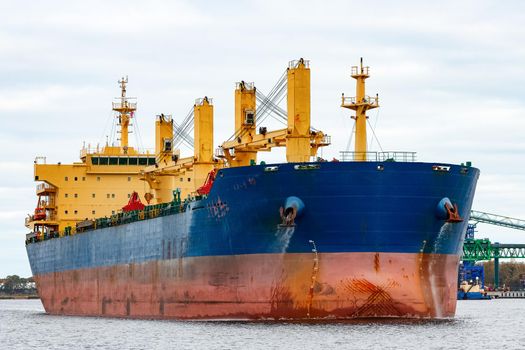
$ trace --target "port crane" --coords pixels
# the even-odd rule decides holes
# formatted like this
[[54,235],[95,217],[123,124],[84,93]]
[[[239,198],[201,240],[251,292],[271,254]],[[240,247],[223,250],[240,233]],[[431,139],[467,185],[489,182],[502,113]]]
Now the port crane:
[[469,227],[463,247],[463,255],[462,260],[474,262],[478,261],[494,259],[494,282],[496,288],[499,287],[499,259],[506,258],[514,258],[525,259],[525,244],[504,244],[496,242],[492,243],[489,239],[475,239],[473,234],[476,223],[483,223],[525,231],[525,220],[494,214],[472,210],[469,221],[473,223],[469,225]]

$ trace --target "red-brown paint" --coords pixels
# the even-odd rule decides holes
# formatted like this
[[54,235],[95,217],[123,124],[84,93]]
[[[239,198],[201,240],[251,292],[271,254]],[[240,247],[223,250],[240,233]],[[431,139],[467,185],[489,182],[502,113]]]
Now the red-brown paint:
[[183,258],[181,267],[178,259],[68,271],[35,276],[40,296],[47,313],[54,314],[165,319],[307,319],[309,305],[311,318],[402,317],[453,317],[455,312],[458,256],[433,254],[375,253],[319,253],[319,271],[312,292],[312,254],[287,254],[249,255]]

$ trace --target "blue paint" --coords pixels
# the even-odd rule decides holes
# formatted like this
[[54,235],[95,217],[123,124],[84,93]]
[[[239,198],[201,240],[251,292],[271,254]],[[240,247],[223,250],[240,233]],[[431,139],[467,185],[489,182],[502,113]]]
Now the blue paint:
[[276,233],[281,220],[279,210],[288,197],[299,197],[304,204],[302,215],[296,218],[293,234],[287,237],[286,253],[312,252],[309,240],[314,240],[319,252],[380,252],[460,254],[468,220],[458,223],[446,223],[435,216],[436,206],[445,197],[458,206],[460,217],[468,218],[479,173],[479,169],[467,168],[468,172],[462,174],[463,167],[450,165],[450,172],[432,171],[433,163],[359,162],[318,163],[320,169],[296,170],[293,164],[277,164],[278,171],[264,172],[265,166],[240,167],[220,170],[208,198],[190,204],[186,212],[41,242],[28,245],[27,249],[33,275],[51,272],[184,257],[273,253],[282,253]]

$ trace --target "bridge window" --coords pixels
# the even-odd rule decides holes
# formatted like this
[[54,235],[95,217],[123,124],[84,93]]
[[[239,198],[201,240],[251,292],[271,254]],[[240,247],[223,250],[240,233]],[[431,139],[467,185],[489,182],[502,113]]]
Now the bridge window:
[[148,161],[148,165],[155,165],[155,158],[149,158]]
[[138,159],[134,157],[130,158],[129,157],[128,164],[131,165],[137,165],[138,163]]
[[128,165],[128,158],[126,157],[120,157],[118,160],[118,164],[121,165]]
[[92,164],[93,165],[99,165],[99,158],[97,157],[93,157],[91,158]]
[[148,158],[139,158],[139,165],[147,165],[148,163]]
[[120,160],[116,157],[110,157],[109,160],[109,165],[116,165],[118,164],[118,160]]
[[99,164],[102,165],[108,165],[108,158],[106,157],[101,157],[99,161]]

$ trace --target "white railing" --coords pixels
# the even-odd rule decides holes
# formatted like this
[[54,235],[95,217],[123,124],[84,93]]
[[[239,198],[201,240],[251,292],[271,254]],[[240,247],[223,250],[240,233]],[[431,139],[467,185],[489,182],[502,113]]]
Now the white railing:
[[381,152],[361,152],[341,151],[340,153],[341,161],[359,161],[382,162],[394,161],[399,162],[416,162],[416,152],[393,151]]
[[356,97],[347,97],[343,96],[342,99],[342,105],[346,106],[350,105],[365,104],[369,104],[375,106],[379,105],[378,104],[378,97],[372,97],[367,95],[363,98],[359,100],[358,101]]
[[293,69],[298,67],[300,63],[303,63],[305,67],[305,68],[309,68],[309,64],[310,62],[309,60],[305,60],[301,58],[302,59],[297,60],[293,60],[289,62],[289,69]]
[[50,190],[54,190],[57,189],[53,186],[47,183],[41,183],[36,186],[37,193],[38,192],[45,190],[52,189]]
[[195,101],[195,105],[201,106],[202,104],[203,106],[204,101],[208,101],[206,102],[210,105],[213,105],[213,99],[211,98],[206,97],[202,98],[197,98]]
[[314,144],[329,145],[331,144],[331,136],[327,135],[323,135],[321,138],[317,137],[311,140],[311,144],[314,145]]
[[351,69],[351,74],[352,76],[357,75],[369,75],[369,66],[364,67],[352,66]]
[[[133,155],[128,154],[116,155],[111,154],[111,155],[104,154],[104,147],[96,147],[85,147],[80,150],[80,158],[84,158],[88,155],[92,155],[104,157],[116,156],[123,157],[121,156],[133,157],[137,157],[143,155],[154,155],[154,148],[133,148],[139,154]],[[109,147],[119,147],[114,145],[106,145]]]
[[215,157],[220,158],[224,158],[224,149],[221,147],[219,147],[215,149]]
[[236,82],[236,90],[240,90],[242,89],[249,90],[253,90],[255,86],[254,87],[254,82],[246,82],[242,81],[240,82]]
[[331,136],[327,135],[324,135],[322,139],[322,144],[330,145],[331,143]]
[[34,164],[46,164],[46,157],[44,156],[36,156],[34,162]]
[[124,103],[120,102],[113,102],[112,104],[112,108],[115,109],[123,109],[132,110],[136,110],[137,106],[137,103],[135,102],[129,102],[125,101]]

